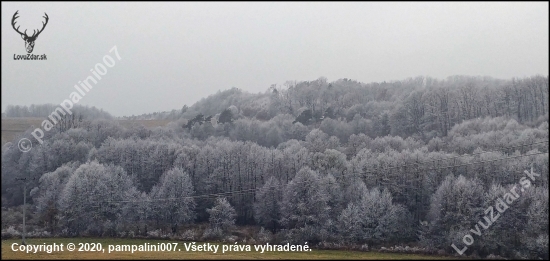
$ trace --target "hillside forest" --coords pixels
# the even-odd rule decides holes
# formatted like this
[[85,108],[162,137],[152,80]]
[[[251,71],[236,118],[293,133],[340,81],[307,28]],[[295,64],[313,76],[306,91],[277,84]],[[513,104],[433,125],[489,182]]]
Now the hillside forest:
[[[252,238],[272,242],[307,243],[311,246],[342,248],[360,244],[375,248],[398,245],[416,246],[441,253],[452,254],[467,246],[465,254],[484,257],[495,255],[510,258],[548,258],[548,137],[549,94],[548,75],[506,79],[475,76],[453,76],[441,79],[420,76],[399,81],[363,83],[348,79],[329,81],[324,77],[311,81],[288,81],[282,85],[274,84],[261,93],[251,93],[235,88],[213,94],[192,105],[166,112],[123,117],[118,120],[170,119],[166,126],[147,128],[139,124],[121,125],[116,118],[102,110],[81,107],[75,118],[66,114],[52,130],[46,132],[41,144],[32,137],[30,129],[2,147],[2,237],[9,232],[20,232],[24,189],[25,184],[29,233],[54,236],[134,237],[153,235],[176,235],[203,240],[224,240],[240,227],[254,227],[258,232]],[[8,106],[5,117],[48,117],[56,106],[52,105]],[[24,136],[33,142],[30,152],[22,152],[16,144]],[[476,241],[472,244],[463,243],[468,234]]]

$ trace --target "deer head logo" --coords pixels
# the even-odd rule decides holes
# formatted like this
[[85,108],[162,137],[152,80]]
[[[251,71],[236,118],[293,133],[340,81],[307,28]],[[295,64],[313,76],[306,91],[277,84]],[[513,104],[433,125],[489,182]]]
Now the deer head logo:
[[18,11],[17,10],[13,16],[11,24],[15,31],[20,34],[23,40],[25,40],[25,46],[28,53],[32,53],[35,43],[35,41],[41,32],[43,31],[47,24],[49,19],[48,15],[45,12],[45,16],[42,16],[45,18],[45,22],[41,22],[43,23],[43,28],[37,31],[39,32],[35,32],[38,30],[33,30],[33,32],[32,36],[28,36],[26,32],[28,31],[26,29],[24,33],[23,33],[19,31],[19,25],[16,29],[15,24],[15,20],[20,16],[16,16],[18,15]]

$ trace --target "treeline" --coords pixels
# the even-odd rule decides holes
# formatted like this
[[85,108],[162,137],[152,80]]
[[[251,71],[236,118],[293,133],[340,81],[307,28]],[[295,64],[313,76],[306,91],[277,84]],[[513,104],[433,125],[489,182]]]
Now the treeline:
[[[287,115],[303,125],[320,125],[325,118],[348,123],[354,121],[355,125],[372,137],[388,135],[406,137],[413,136],[427,141],[434,137],[446,136],[448,131],[455,125],[465,120],[489,117],[510,117],[523,124],[535,123],[532,127],[541,123],[540,117],[548,117],[548,77],[538,76],[500,80],[487,77],[453,76],[443,80],[426,77],[411,78],[401,81],[366,84],[347,79],[342,79],[329,83],[324,77],[314,81],[295,82],[289,81],[282,86],[272,85],[265,93],[252,94],[233,88],[205,98],[188,108],[184,107],[181,111],[181,116],[172,116],[173,120],[180,117],[182,124],[199,116],[218,118],[223,111],[232,107],[233,119],[253,119],[262,122],[271,122],[278,116]],[[350,130],[344,129],[341,136],[348,137]]]
[[183,106],[181,110],[175,110],[159,112],[141,114],[141,115],[124,116],[120,117],[121,119],[128,120],[177,120],[182,118],[183,117],[183,113],[187,110],[188,106]]
[[[301,92],[313,86],[327,84],[321,80],[294,86],[285,91],[274,88],[257,96],[243,93],[235,89],[223,92],[224,98],[233,101],[220,104],[214,95],[192,106],[181,115],[192,115],[151,131],[140,126],[124,128],[115,121],[100,120],[86,121],[74,128],[47,132],[43,144],[33,144],[31,152],[23,153],[11,142],[2,147],[2,207],[13,207],[23,204],[21,176],[29,178],[31,212],[37,225],[54,234],[69,236],[86,235],[97,236],[143,235],[158,229],[167,233],[187,233],[182,227],[208,222],[210,226],[203,239],[220,239],[227,235],[232,224],[261,226],[270,232],[274,241],[299,243],[383,246],[393,244],[418,244],[452,254],[454,243],[459,249],[464,246],[463,239],[481,221],[485,226],[479,225],[481,236],[473,235],[476,243],[469,246],[465,254],[494,255],[518,258],[548,258],[548,113],[548,103],[541,101],[545,108],[521,110],[521,121],[517,114],[499,115],[506,107],[498,107],[494,114],[481,117],[484,111],[470,112],[475,118],[457,121],[455,115],[466,115],[460,106],[451,114],[449,109],[432,117],[426,108],[421,122],[435,124],[419,124],[421,132],[411,131],[414,121],[396,120],[393,105],[406,104],[422,86],[387,88],[393,93],[382,97],[376,89],[346,80],[328,84],[325,89],[357,100],[355,90],[376,96],[363,109],[361,104],[337,107],[339,96],[328,98],[330,106],[320,102],[318,95],[300,96]],[[489,226],[485,219],[486,211],[515,186],[524,190],[508,204],[509,208]],[[289,102],[288,113],[277,112],[271,118],[268,107],[260,106],[256,114],[245,105],[256,102],[268,105],[279,99]],[[531,168],[538,174],[528,188],[519,183]],[[445,88],[456,95],[455,89],[441,86],[423,91],[422,97],[431,97]],[[218,107],[214,110],[195,113],[212,102]],[[447,118],[452,126],[443,132],[440,125]],[[432,106],[431,100],[422,100],[420,107]],[[537,82],[535,76],[517,82]],[[265,118],[257,117],[261,110],[266,110]],[[298,88],[286,101],[285,95]],[[496,93],[501,87],[490,85]],[[346,87],[337,83],[347,83],[354,87]],[[354,97],[347,96],[344,90],[350,91]],[[474,87],[480,92],[486,88]],[[486,80],[493,84],[500,81]]]
[[[12,105],[8,105],[5,112],[2,116],[9,117],[35,117],[46,118],[50,116],[59,106],[54,104],[47,104],[35,105],[33,104],[29,106]],[[114,119],[108,112],[103,111],[103,109],[98,109],[94,106],[90,107],[77,104],[75,104],[71,110],[72,114],[83,115],[87,119]]]

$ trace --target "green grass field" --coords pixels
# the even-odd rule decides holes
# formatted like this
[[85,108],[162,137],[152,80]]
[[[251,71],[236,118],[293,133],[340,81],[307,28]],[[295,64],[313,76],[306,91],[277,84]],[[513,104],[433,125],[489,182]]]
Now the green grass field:
[[[21,239],[2,240],[2,259],[427,259],[451,259],[450,257],[432,256],[412,254],[403,254],[334,250],[313,250],[306,252],[256,252],[253,245],[250,252],[242,251],[221,253],[223,245],[216,243],[211,243],[219,246],[218,253],[206,252],[187,252],[184,243],[189,243],[191,242],[164,240],[134,239],[90,238],[52,238],[36,239],[32,238],[27,240],[28,245],[43,245],[64,244],[63,251],[49,253],[45,252],[29,253],[12,250],[12,244],[16,243],[20,245]],[[153,245],[157,245],[157,243],[177,243],[177,251],[146,252],[114,252],[108,253],[109,245],[142,245],[146,243]],[[78,252],[79,243],[100,243],[104,251],[100,251]],[[67,246],[70,242],[76,245],[76,251],[68,251]],[[197,242],[196,245],[200,244],[204,244],[204,242]]]

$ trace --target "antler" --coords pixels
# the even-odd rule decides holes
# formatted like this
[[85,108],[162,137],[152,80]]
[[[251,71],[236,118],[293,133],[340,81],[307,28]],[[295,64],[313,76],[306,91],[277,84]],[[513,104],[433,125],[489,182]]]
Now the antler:
[[43,23],[43,25],[42,29],[38,30],[38,32],[36,32],[36,30],[37,29],[33,30],[33,35],[29,37],[26,33],[27,30],[23,33],[18,30],[20,26],[19,25],[16,29],[15,24],[16,23],[15,20],[20,17],[16,15],[18,15],[18,11],[16,11],[12,19],[12,25],[13,29],[21,35],[26,37],[29,38],[36,38],[45,28],[49,20],[47,13],[42,17],[46,19],[45,22],[41,22]]
[[36,32],[36,36],[33,29],[33,36],[31,37],[37,37],[45,28],[49,20],[49,18],[47,14],[47,13],[44,14],[46,15],[42,17],[46,19],[44,24],[44,22],[42,22],[43,24],[42,30],[41,28],[38,32],[37,34]]
[[15,20],[20,16],[15,16],[19,13],[18,12],[17,10],[13,16],[11,24],[12,24],[13,29],[21,35],[27,36],[25,30],[25,33],[20,32],[18,29],[20,27],[19,25],[16,29],[15,26]]

